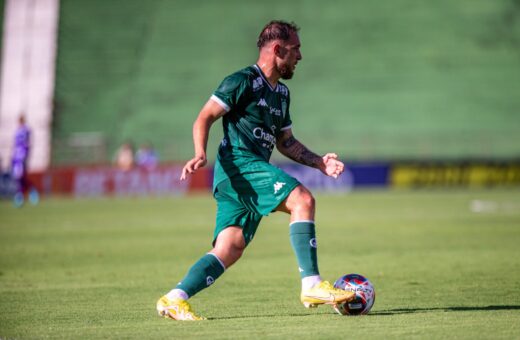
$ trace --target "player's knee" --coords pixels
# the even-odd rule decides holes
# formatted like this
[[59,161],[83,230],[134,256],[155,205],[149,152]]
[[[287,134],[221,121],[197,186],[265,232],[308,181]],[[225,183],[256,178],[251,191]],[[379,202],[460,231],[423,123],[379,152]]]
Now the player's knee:
[[229,247],[231,250],[233,252],[241,255],[242,253],[245,249],[246,245],[245,246],[245,241],[242,235],[239,235],[241,236],[234,239],[230,242]]
[[299,193],[298,198],[297,196],[296,209],[297,209],[301,211],[312,211],[312,213],[315,209],[315,199],[312,194],[311,192],[306,189],[302,188]]
[[242,232],[241,228],[237,227],[228,227],[221,232],[218,237],[214,249],[211,251],[214,253],[225,263],[226,268],[230,266],[238,260],[242,255],[246,246],[246,244]]
[[225,249],[222,253],[223,257],[222,260],[227,268],[228,268],[241,258],[242,255],[244,251],[245,247],[240,244],[230,244],[227,249]]

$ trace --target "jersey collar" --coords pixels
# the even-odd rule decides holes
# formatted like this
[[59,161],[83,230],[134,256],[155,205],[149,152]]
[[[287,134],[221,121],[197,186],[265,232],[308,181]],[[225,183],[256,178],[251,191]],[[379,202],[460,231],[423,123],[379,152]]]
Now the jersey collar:
[[274,89],[266,78],[263,72],[260,67],[256,64],[253,65],[253,66],[257,71],[263,80],[267,85],[271,91],[276,92],[277,92],[278,86],[278,81],[277,83],[275,88]]

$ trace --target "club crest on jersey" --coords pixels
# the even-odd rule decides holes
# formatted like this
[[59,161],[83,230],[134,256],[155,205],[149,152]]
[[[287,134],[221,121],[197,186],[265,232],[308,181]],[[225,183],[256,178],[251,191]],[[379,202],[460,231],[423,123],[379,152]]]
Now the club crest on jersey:
[[286,98],[288,95],[288,88],[286,86],[279,84],[278,88],[277,86],[277,91],[275,92],[278,92],[285,96]]
[[256,91],[262,88],[263,86],[263,81],[261,77],[257,77],[257,78],[253,80],[252,87],[253,87],[253,91]]

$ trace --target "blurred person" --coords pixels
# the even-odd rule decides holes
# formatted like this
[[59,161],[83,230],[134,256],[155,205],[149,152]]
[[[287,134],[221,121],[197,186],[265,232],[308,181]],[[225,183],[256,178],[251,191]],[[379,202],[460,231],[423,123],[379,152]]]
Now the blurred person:
[[135,156],[137,166],[144,169],[149,170],[156,168],[158,164],[158,156],[151,143],[146,143],[142,144],[139,148],[136,153],[136,158]]
[[259,56],[256,63],[226,77],[201,110],[193,126],[193,135],[195,156],[184,165],[181,181],[207,164],[206,149],[210,127],[217,119],[222,118],[224,137],[219,147],[214,172],[213,194],[217,202],[217,214],[212,249],[196,262],[177,286],[158,300],[156,307],[160,315],[177,320],[199,320],[204,319],[195,314],[187,300],[203,289],[214,283],[223,272],[236,262],[253,238],[262,217],[274,211],[280,211],[290,214],[290,240],[298,262],[302,286],[300,300],[307,308],[325,304],[336,304],[354,299],[354,293],[334,288],[328,281],[322,280],[318,269],[315,227],[315,201],[310,191],[289,175],[268,162],[275,146],[283,155],[297,162],[318,169],[326,175],[336,178],[343,172],[344,166],[332,152],[321,156],[311,151],[293,136],[290,112],[290,96],[288,88],[279,79],[292,79],[297,63],[302,59],[298,33],[299,29],[295,24],[282,21],[272,21],[263,28],[258,39]]
[[117,151],[115,157],[115,164],[119,170],[126,171],[131,170],[134,166],[134,149],[132,141],[128,141],[123,143]]
[[13,149],[11,161],[11,176],[15,184],[14,205],[17,207],[21,207],[24,203],[26,194],[29,194],[29,201],[33,204],[37,204],[39,200],[39,194],[29,181],[27,165],[30,153],[31,143],[31,132],[26,123],[24,114],[19,115],[18,126],[15,132],[13,144]]

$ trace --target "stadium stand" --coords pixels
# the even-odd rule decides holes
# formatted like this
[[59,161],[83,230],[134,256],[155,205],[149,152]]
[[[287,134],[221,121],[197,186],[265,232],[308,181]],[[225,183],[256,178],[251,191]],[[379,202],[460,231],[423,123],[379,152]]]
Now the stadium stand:
[[5,2],[2,8],[4,12],[3,21],[2,57],[0,87],[0,158],[2,158],[3,167],[7,167],[12,154],[12,139],[17,126],[20,115],[24,115],[28,124],[31,128],[31,156],[28,161],[28,168],[32,171],[43,171],[49,167],[50,161],[51,121],[52,120],[56,51],[56,39],[58,19],[58,0],[10,0]]
[[[150,141],[156,146],[163,160],[184,160],[192,155],[191,126],[200,108],[226,74],[256,61],[255,41],[261,26],[274,17],[294,20],[302,27],[301,34],[303,59],[293,80],[288,82],[292,95],[292,112],[295,135],[318,152],[334,150],[344,159],[449,159],[472,158],[500,159],[518,157],[520,152],[520,2],[515,0],[435,1],[307,1],[281,2],[272,0],[245,3],[238,0],[219,2],[208,1],[62,0],[60,10],[59,45],[53,135],[53,164],[108,162],[116,148],[125,140]],[[212,131],[209,149],[213,151],[220,138],[220,127]],[[77,153],[81,147],[98,150],[97,155]]]
[[[5,2],[4,0],[0,0],[0,27],[3,27],[4,15],[4,10]],[[0,46],[1,46],[3,35],[4,34],[0,34]]]

